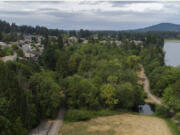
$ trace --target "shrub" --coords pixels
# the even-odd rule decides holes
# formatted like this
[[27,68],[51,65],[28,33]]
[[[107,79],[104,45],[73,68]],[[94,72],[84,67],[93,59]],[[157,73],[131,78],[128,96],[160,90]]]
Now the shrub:
[[17,55],[20,57],[24,57],[24,51],[23,53],[22,49],[17,49],[19,50],[16,50]]
[[155,111],[156,115],[167,118],[169,115],[169,109],[166,107],[161,105],[157,105],[155,109]]
[[176,113],[176,115],[174,117],[174,119],[180,122],[180,112]]
[[107,110],[103,109],[103,110],[96,111],[95,114],[97,116],[110,116],[115,114],[115,111]]
[[13,44],[12,47],[13,50],[15,51],[19,49],[17,45]]
[[67,111],[65,115],[65,120],[70,121],[83,121],[91,119],[93,117],[93,113],[90,111],[82,109],[78,110],[79,109],[71,109]]
[[2,54],[6,56],[13,55],[13,51],[10,47],[6,47],[2,50]]

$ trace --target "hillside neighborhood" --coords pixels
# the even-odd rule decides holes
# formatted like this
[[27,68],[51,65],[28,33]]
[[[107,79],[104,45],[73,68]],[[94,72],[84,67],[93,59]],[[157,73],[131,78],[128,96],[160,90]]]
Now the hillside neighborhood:
[[[21,58],[29,58],[35,61],[38,61],[38,57],[40,56],[44,49],[44,47],[43,43],[44,37],[40,35],[23,35],[23,39],[15,41],[16,42],[6,42],[0,41],[0,56],[4,62],[5,61],[11,60],[13,61],[17,59],[18,57]],[[92,41],[86,38],[79,38],[75,36],[71,36],[63,40],[64,44],[64,46],[72,45],[78,43],[88,44],[88,43]],[[103,39],[105,40],[100,40],[99,43],[104,44],[109,44],[119,46],[122,44],[122,41],[118,40],[110,39],[107,40]],[[135,45],[142,45],[143,42],[138,40],[133,40],[130,42],[134,42]],[[98,37],[97,36],[93,36],[93,41],[98,41]],[[49,36],[49,38],[53,39],[51,38],[57,39],[57,37],[55,36]],[[21,49],[21,52],[16,52],[17,47],[20,51]],[[1,53],[4,51],[5,51],[5,53]],[[20,53],[22,54],[19,54]]]
[[[24,36],[24,40],[19,40],[15,42],[0,42],[0,50],[6,50],[5,54],[0,54],[0,57],[5,61],[10,60],[14,60],[18,57],[31,58],[35,60],[36,61],[37,61],[37,57],[42,53],[44,48],[42,44],[41,43],[41,42],[43,38],[44,37],[37,35],[38,36],[26,35]],[[15,50],[17,49],[17,48],[21,50],[22,50],[23,54],[22,53],[20,57]]]

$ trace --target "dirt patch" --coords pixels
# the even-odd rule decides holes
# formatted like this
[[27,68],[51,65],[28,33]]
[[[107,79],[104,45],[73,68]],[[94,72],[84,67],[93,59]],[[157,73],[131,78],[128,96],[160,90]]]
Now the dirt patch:
[[113,127],[106,125],[98,125],[96,126],[90,126],[87,131],[89,132],[102,131],[106,131],[111,129]]
[[106,134],[111,133],[110,135],[172,135],[172,134],[169,128],[164,120],[159,118],[155,117],[141,115],[125,114],[121,114],[123,115],[118,115],[105,117],[101,117],[94,119],[91,120],[87,122],[80,122],[65,124],[62,129],[62,135],[69,135],[71,132],[71,135],[91,135],[89,134],[95,135],[99,134],[98,135],[106,133]]

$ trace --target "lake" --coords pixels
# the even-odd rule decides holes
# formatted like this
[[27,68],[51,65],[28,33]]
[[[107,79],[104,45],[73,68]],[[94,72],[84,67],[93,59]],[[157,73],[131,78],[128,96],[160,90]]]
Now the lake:
[[166,65],[176,66],[180,65],[180,40],[165,40],[164,47],[164,51],[166,52],[165,57],[165,61]]

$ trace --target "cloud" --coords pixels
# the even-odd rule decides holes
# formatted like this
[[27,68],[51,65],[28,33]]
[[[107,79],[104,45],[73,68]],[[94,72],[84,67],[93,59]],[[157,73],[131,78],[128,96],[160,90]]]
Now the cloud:
[[0,1],[0,19],[4,19],[11,22],[15,22],[19,24],[38,25],[42,25],[46,26],[50,28],[73,29],[87,28],[90,29],[115,29],[113,30],[128,29],[142,27],[162,22],[180,23],[180,2],[155,2],[151,1],[147,2],[129,2],[131,1],[125,2],[122,1],[118,2],[111,2],[105,1],[99,2],[95,1],[91,2],[85,2],[79,1],[75,2],[71,1],[66,2],[60,1],[62,2],[4,2]]

